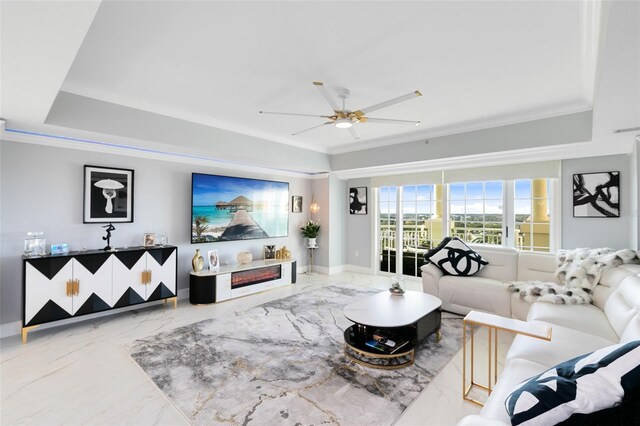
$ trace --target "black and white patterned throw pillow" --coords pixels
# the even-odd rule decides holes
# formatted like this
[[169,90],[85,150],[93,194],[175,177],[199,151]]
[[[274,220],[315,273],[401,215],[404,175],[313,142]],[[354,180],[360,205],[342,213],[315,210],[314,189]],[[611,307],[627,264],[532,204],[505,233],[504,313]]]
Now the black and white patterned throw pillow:
[[464,242],[457,238],[453,238],[443,246],[441,250],[430,256],[429,261],[439,267],[445,275],[468,276],[474,275],[489,263],[477,253],[468,247]]
[[544,372],[529,379],[518,385],[505,401],[505,408],[511,419],[512,425],[527,424],[556,424],[567,420],[575,413],[588,414],[619,405],[626,394],[634,392],[640,387],[640,339],[624,344],[614,345],[580,356],[557,365]]
[[434,247],[425,253],[424,258],[425,262],[431,262],[430,258],[437,253],[443,249],[445,245],[451,241],[452,237],[446,237],[435,247]]

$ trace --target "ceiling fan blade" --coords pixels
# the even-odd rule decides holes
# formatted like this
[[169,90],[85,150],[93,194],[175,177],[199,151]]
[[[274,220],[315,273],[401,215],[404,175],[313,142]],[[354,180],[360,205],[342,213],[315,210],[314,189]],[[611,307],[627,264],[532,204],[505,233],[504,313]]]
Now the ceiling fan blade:
[[323,118],[331,118],[330,116],[324,115],[301,114],[299,113],[278,112],[263,111],[259,111],[260,114],[268,114],[281,115],[302,116],[308,117]]
[[421,122],[419,121],[408,120],[392,119],[375,118],[367,117],[362,117],[359,122],[366,122],[386,124],[413,124],[417,126],[421,124]]
[[354,139],[358,140],[359,138],[360,140],[360,135],[355,126],[350,126],[348,130],[349,130]]
[[322,82],[313,82],[313,83],[320,91],[322,95],[329,104],[334,111],[338,112],[342,110],[339,106],[335,99],[333,98]]
[[391,106],[423,95],[417,90],[410,93],[387,101],[367,107],[356,111],[356,113],[366,114],[370,112]]
[[329,121],[319,125],[314,126],[310,128],[293,133],[292,132],[292,136],[298,135],[305,132],[321,127],[326,125],[333,124],[333,121]]

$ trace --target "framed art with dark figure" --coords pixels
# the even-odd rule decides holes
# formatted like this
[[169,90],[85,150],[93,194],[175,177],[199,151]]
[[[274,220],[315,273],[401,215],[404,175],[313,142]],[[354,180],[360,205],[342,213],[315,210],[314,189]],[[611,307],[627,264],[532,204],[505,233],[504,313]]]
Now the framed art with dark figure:
[[134,171],[129,169],[121,169],[84,165],[84,200],[83,223],[100,223],[133,222],[133,187]]
[[349,189],[349,210],[350,214],[367,215],[367,187],[353,187]]
[[292,196],[292,213],[300,213],[302,212],[303,198],[302,196]]
[[266,260],[271,259],[275,259],[276,257],[276,246],[274,245],[265,245],[264,248],[264,259]]
[[614,171],[612,172],[582,173],[573,175],[573,216],[578,217],[593,218],[612,217],[616,218],[620,217],[620,202],[619,198],[620,184],[620,171]]

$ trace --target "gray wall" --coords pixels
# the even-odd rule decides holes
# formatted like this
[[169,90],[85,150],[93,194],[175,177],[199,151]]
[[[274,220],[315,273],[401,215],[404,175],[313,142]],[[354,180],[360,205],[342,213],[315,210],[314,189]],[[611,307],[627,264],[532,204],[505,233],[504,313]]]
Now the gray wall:
[[[286,245],[299,261],[298,267],[306,264],[299,228],[307,217],[311,185],[308,179],[246,173],[210,167],[108,154],[103,154],[22,143],[0,141],[0,214],[1,221],[0,324],[22,320],[22,261],[23,243],[28,231],[43,231],[48,243],[69,243],[72,250],[103,248],[104,231],[100,224],[83,224],[82,208],[83,196],[83,166],[87,164],[134,169],[134,223],[116,224],[111,243],[117,247],[142,245],[143,232],[167,232],[170,244],[178,245],[178,288],[187,289],[191,260],[197,247],[204,251],[214,248],[219,250],[222,262],[235,262],[235,255],[242,249],[249,249],[257,260],[261,258],[264,244]],[[197,172],[288,181],[290,194],[304,196],[306,214],[289,214],[289,237],[267,239],[190,245],[191,172]]]
[[640,136],[637,136],[635,140],[633,153],[631,157],[631,168],[632,172],[631,179],[632,182],[631,189],[633,195],[632,200],[632,206],[631,210],[632,216],[632,226],[631,228],[633,239],[630,246],[640,250]]
[[331,161],[333,171],[356,169],[355,168],[408,163],[419,161],[486,153],[590,141],[592,126],[592,111],[578,113],[515,124],[455,134],[447,136],[428,138],[429,143],[425,144],[425,137],[415,137],[417,141],[355,151],[333,155]]
[[374,242],[374,237],[372,234],[372,223],[375,219],[374,212],[375,208],[374,203],[373,190],[370,179],[366,178],[348,180],[347,185],[347,190],[351,187],[367,187],[368,195],[368,215],[352,215],[346,210],[346,231],[345,235],[346,243],[346,264],[366,268],[371,268],[371,252]]
[[[637,221],[636,214],[632,211],[632,186],[631,159],[630,155],[613,155],[609,156],[564,160],[562,162],[562,175],[561,190],[562,202],[561,247],[567,249],[582,247],[599,247],[628,248],[632,247],[632,218]],[[574,218],[572,202],[573,180],[574,173],[604,172],[608,171],[620,171],[620,206],[621,214],[619,218]]]
[[[281,169],[308,172],[328,172],[330,167],[329,155],[246,135],[128,107],[60,91],[47,118],[47,123],[77,129],[130,138],[127,144],[156,148],[163,148],[193,155],[214,156],[218,159]],[[141,141],[153,141],[145,144]]]
[[314,252],[314,265],[327,268],[331,265],[329,263],[330,241],[330,206],[329,177],[319,179],[315,179],[311,181],[311,192],[316,201],[319,205],[320,209],[316,214],[309,216],[314,220],[320,222],[320,232],[317,241],[318,247]]
[[329,263],[329,267],[338,267],[345,264],[345,217],[348,207],[348,195],[346,182],[331,174],[329,177],[329,188],[330,202],[329,206],[330,212],[330,240]]

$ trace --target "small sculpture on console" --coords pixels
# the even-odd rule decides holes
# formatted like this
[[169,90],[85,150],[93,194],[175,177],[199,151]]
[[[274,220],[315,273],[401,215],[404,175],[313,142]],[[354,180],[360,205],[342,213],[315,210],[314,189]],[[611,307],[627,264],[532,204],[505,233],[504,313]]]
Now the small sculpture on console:
[[287,246],[283,246],[282,248],[276,251],[275,259],[289,260],[291,257],[291,252],[285,247]]
[[110,245],[111,231],[113,231],[116,229],[111,222],[107,225],[101,226],[106,229],[107,235],[101,238],[107,242],[107,244],[103,250],[106,251],[110,251],[113,249]]

